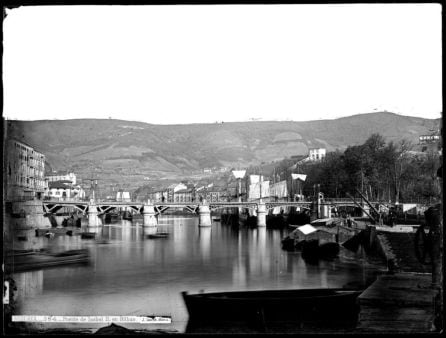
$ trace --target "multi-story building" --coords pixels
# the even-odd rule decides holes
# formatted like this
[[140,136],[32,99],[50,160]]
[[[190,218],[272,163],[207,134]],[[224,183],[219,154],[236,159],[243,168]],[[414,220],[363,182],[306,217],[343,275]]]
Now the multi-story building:
[[190,189],[185,188],[187,189],[182,189],[174,192],[174,202],[192,202],[193,200],[193,191],[194,190]]
[[177,184],[172,184],[167,187],[166,191],[165,202],[174,202],[175,200],[175,194],[176,192],[184,189],[188,189],[188,188],[185,184],[181,183]]
[[68,180],[60,180],[62,181],[49,182],[47,191],[45,192],[45,196],[52,200],[69,201],[76,201],[85,199],[85,191],[78,185],[74,185]]
[[65,181],[69,181],[74,185],[76,185],[76,176],[74,173],[70,172],[68,173],[53,173],[49,175],[46,175],[46,179],[50,182]]
[[419,136],[419,142],[420,144],[424,144],[435,143],[440,141],[440,135],[434,134],[430,134],[432,135],[423,135]]
[[227,193],[225,188],[221,187],[210,187],[212,188],[208,188],[206,194],[206,200],[209,202],[218,202],[227,201]]
[[310,148],[309,151],[309,160],[312,161],[318,161],[323,159],[326,155],[326,149],[324,148]]
[[26,143],[15,139],[8,139],[6,143],[6,152],[4,158],[4,162],[6,174],[6,201],[39,199],[43,199],[43,194],[47,186],[44,176],[45,166],[45,155]]
[[131,197],[129,192],[127,191],[119,190],[116,195],[116,201],[119,202],[131,202]]
[[194,200],[201,202],[205,200],[208,202],[214,202],[227,201],[228,199],[227,192],[226,188],[220,187],[214,187],[213,185],[209,187],[204,186],[197,188],[194,193]]
[[166,202],[167,200],[167,191],[165,190],[152,190],[154,191],[149,191],[145,197],[144,201],[150,200],[152,203],[155,202]]

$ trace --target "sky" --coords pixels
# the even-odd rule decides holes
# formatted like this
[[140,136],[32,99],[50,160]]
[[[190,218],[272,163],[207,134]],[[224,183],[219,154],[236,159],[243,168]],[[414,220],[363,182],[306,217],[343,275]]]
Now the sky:
[[9,10],[3,24],[4,37],[3,72],[4,100],[3,116],[9,119],[28,120],[86,118],[112,118],[159,124],[175,124],[262,120],[284,120],[303,121],[335,118],[379,111],[387,111],[403,115],[440,119],[442,112],[442,87],[441,4],[339,4],[335,5],[256,5],[144,6],[42,6],[22,7]]

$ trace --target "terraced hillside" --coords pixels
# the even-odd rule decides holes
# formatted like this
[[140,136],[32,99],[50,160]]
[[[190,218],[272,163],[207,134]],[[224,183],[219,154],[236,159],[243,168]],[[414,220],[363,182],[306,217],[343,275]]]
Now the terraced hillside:
[[72,169],[85,179],[98,172],[106,185],[124,181],[135,187],[144,183],[142,178],[156,179],[163,177],[179,178],[198,174],[206,167],[223,167],[255,165],[263,162],[267,163],[295,155],[305,155],[310,147],[325,147],[329,151],[337,149],[344,150],[348,145],[361,144],[373,133],[379,132],[388,140],[399,140],[405,138],[417,144],[419,135],[427,133],[440,121],[398,115],[386,112],[357,115],[333,120],[323,120],[303,122],[278,121],[176,125],[156,125],[122,120],[102,119],[46,120],[32,121],[7,121],[9,134],[36,147],[46,154],[49,163],[53,169],[60,170]]

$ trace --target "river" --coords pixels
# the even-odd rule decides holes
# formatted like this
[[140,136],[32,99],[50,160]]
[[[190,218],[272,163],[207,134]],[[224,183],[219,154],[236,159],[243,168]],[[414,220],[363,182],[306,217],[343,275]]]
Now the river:
[[[340,287],[352,282],[364,282],[375,274],[378,267],[366,263],[359,254],[350,253],[342,248],[339,257],[333,261],[321,261],[317,264],[307,264],[301,257],[299,252],[286,252],[281,249],[281,240],[289,230],[259,228],[255,229],[235,229],[214,221],[211,227],[199,228],[197,217],[177,216],[160,216],[159,229],[171,232],[168,239],[146,239],[145,235],[156,230],[142,227],[141,223],[125,221],[103,226],[97,230],[102,237],[109,240],[108,244],[99,244],[94,240],[82,239],[78,236],[57,236],[51,239],[45,239],[47,248],[56,250],[88,248],[91,255],[91,265],[68,266],[16,274],[13,276],[18,286],[17,308],[15,315],[55,315],[78,316],[111,315],[166,315],[172,317],[172,324],[118,324],[129,328],[146,329],[160,329],[177,332],[185,332],[188,316],[180,291],[195,293],[201,290],[208,292],[214,291]],[[96,329],[107,324],[76,323],[52,324],[39,324],[39,328],[87,328]]]

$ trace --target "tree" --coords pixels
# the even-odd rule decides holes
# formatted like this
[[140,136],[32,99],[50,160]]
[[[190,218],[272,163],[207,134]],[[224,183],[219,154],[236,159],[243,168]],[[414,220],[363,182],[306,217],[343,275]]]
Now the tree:
[[394,167],[393,173],[395,188],[395,203],[399,203],[400,198],[401,184],[403,173],[407,166],[409,159],[408,153],[413,147],[410,141],[403,139],[399,144],[397,149],[395,155],[393,163]]

